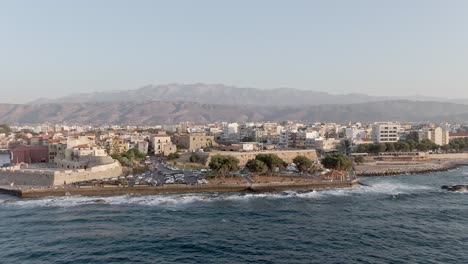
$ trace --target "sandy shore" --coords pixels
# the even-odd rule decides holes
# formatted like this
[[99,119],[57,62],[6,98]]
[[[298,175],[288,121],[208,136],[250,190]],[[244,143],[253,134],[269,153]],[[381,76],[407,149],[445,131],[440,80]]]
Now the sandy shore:
[[461,166],[468,166],[468,160],[464,159],[440,159],[438,160],[418,161],[402,162],[380,161],[361,164],[356,166],[356,172],[355,170],[357,176],[384,176],[391,175],[412,174],[427,173],[434,172],[451,170]]

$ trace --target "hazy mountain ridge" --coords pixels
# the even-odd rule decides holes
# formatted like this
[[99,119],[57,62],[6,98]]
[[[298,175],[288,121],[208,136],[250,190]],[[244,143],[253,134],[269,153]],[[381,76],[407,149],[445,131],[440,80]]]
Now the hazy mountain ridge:
[[[448,101],[448,99],[419,96],[399,97],[377,96],[372,96],[356,93],[339,95],[335,95],[324,92],[286,88],[269,89],[241,88],[219,84],[206,84],[199,83],[195,84],[182,84],[150,85],[134,90],[104,92],[86,93],[67,96],[56,99],[39,99],[29,104],[60,103],[116,102],[147,101],[194,102],[204,104],[244,105],[265,106],[286,106],[309,105],[346,104],[352,104],[393,100],[407,100],[434,101]],[[468,100],[461,99],[457,103],[468,103]]]
[[468,119],[468,105],[434,102],[416,102],[404,100],[341,105],[295,106],[240,106],[186,102],[148,101],[138,102],[106,102],[24,105],[0,104],[0,123],[17,124],[34,124],[47,122],[56,123],[107,124],[126,124],[139,125],[162,124],[172,124],[184,121],[192,121],[198,123],[204,123],[220,121],[240,122],[247,121],[269,121],[300,120],[304,122],[314,122],[318,121],[331,122],[341,122],[356,121],[369,122],[386,120],[407,121],[463,121]]

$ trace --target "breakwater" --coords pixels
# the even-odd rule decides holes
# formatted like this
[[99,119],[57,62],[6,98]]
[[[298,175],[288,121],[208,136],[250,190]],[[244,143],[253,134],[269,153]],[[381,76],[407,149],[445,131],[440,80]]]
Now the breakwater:
[[33,188],[25,189],[9,187],[0,187],[0,193],[14,195],[23,198],[35,198],[51,196],[72,196],[76,195],[83,196],[110,196],[133,195],[148,195],[171,194],[198,193],[218,193],[241,192],[275,192],[291,190],[309,191],[316,190],[342,188],[350,188],[359,183],[355,180],[351,181],[330,181],[308,182],[302,182],[298,183],[294,182],[250,184],[210,184],[187,186],[189,185],[175,185],[157,186],[153,187],[149,186],[127,187],[79,187]]
[[361,177],[374,176],[390,176],[406,174],[422,174],[438,172],[451,170],[460,167],[464,166],[468,166],[468,160],[449,160],[451,161],[431,162],[407,162],[409,163],[393,162],[367,164],[356,166],[356,175]]

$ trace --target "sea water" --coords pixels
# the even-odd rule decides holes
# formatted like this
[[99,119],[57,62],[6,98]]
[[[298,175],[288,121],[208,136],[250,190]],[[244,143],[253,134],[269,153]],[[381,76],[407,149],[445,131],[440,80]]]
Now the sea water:
[[455,170],[431,174],[365,178],[360,179],[370,187],[361,186],[350,189],[330,190],[302,193],[292,191],[274,194],[203,194],[101,197],[56,197],[24,200],[0,194],[0,263],[7,263],[468,263],[468,194],[441,190],[441,185],[468,184],[468,167]]

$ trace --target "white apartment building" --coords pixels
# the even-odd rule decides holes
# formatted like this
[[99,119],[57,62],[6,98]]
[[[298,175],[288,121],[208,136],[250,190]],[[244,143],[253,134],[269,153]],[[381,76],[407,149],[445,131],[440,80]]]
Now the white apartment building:
[[238,135],[239,129],[239,124],[237,123],[230,123],[223,127],[223,138],[226,139],[238,139],[239,137],[239,133]]
[[434,143],[440,146],[448,145],[449,143],[449,131],[446,130],[440,127],[435,127],[437,128],[432,128],[425,130],[419,132],[419,140],[428,139]]
[[399,133],[401,129],[401,125],[399,123],[395,122],[376,122],[372,127],[372,139],[374,143],[378,143],[395,142],[399,141]]

